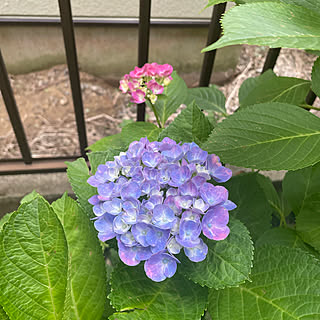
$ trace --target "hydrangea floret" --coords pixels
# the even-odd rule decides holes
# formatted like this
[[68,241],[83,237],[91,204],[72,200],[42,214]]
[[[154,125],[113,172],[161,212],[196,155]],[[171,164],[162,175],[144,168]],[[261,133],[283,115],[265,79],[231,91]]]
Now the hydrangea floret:
[[137,104],[145,102],[147,98],[153,105],[155,103],[159,95],[163,93],[165,87],[168,86],[172,79],[171,75],[173,71],[173,67],[169,64],[165,64],[161,65],[154,62],[155,63],[146,63],[142,68],[136,67],[129,74],[125,74],[122,80],[120,80],[120,84],[119,88],[123,93],[127,93],[131,95],[130,101]]
[[147,276],[154,281],[159,282],[171,277],[175,274],[179,261],[175,255],[179,254],[182,249],[185,255],[193,262],[203,261],[206,257],[208,248],[201,235],[216,241],[224,240],[228,235],[230,231],[228,227],[229,215],[228,211],[233,209],[237,206],[228,199],[228,192],[225,187],[212,184],[212,179],[219,183],[229,180],[232,174],[231,170],[222,165],[218,156],[210,154],[203,150],[195,143],[177,143],[169,138],[165,138],[161,141],[149,142],[147,137],[131,143],[127,151],[123,152],[112,161],[99,165],[95,174],[87,180],[90,185],[97,188],[98,193],[89,199],[89,203],[93,205],[93,211],[96,217],[94,223],[99,239],[104,242],[113,238],[117,240],[119,257],[126,264],[130,266],[138,265],[141,261],[145,261],[144,268]]

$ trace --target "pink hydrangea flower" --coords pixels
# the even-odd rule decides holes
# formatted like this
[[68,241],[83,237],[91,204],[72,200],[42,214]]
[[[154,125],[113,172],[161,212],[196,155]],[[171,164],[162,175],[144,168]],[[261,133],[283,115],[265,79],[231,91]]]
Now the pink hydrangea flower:
[[131,78],[135,78],[138,79],[145,75],[145,67],[140,68],[136,66],[133,71],[132,70],[129,74]]
[[137,104],[142,103],[146,101],[145,96],[145,92],[139,89],[135,91],[134,90],[131,94],[131,98],[130,101]]
[[161,77],[166,77],[171,75],[173,71],[173,67],[171,65],[167,64],[162,64],[164,65],[159,65],[158,68],[158,75]]
[[159,84],[154,80],[150,80],[147,84],[147,88],[151,90],[153,94],[162,94],[164,90],[164,87]]
[[119,89],[124,93],[128,92],[129,88],[128,83],[128,81],[124,79],[122,80],[120,80],[120,84]]
[[145,75],[148,76],[154,76],[158,75],[158,69],[159,65],[156,63],[150,63],[152,64],[146,63],[144,67],[145,67]]
[[122,80],[120,80],[120,84],[119,89],[124,93],[129,93],[131,97],[130,101],[134,103],[143,103],[148,99],[153,105],[157,100],[159,95],[163,93],[165,87],[169,85],[172,80],[171,75],[173,71],[173,67],[168,64],[159,65],[159,64],[154,62],[152,63],[147,63],[142,67],[135,67],[129,74],[125,74]]

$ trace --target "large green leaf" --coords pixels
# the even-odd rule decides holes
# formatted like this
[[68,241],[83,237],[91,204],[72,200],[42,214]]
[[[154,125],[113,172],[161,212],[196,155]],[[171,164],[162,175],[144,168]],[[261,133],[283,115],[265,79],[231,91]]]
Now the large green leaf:
[[212,111],[220,113],[224,115],[226,114],[225,104],[226,100],[224,94],[218,89],[214,86],[209,87],[204,87],[192,88],[188,89],[188,95],[187,99],[186,104],[191,104],[193,100],[201,110]]
[[272,79],[276,79],[277,77],[273,70],[270,69],[265,72],[259,76],[250,78],[248,78],[242,83],[240,88],[239,91],[239,103],[241,104],[244,100],[248,98],[252,91],[265,82],[268,80]]
[[87,183],[87,179],[90,177],[89,170],[87,166],[86,162],[82,157],[73,162],[67,162],[68,169],[67,170],[67,174],[68,178],[73,190],[77,197],[77,199],[81,206],[89,217],[93,217],[92,205],[88,203],[88,199],[97,193],[96,188],[92,187]]
[[129,267],[122,264],[119,264],[112,273],[111,285],[112,289],[110,296],[113,306],[119,311],[108,319],[117,320],[123,319],[132,320],[199,320],[207,304],[207,290],[177,274],[171,278],[159,283],[154,282],[146,277],[142,266],[134,267]]
[[282,186],[284,195],[290,204],[295,215],[299,215],[306,202],[306,198],[314,194],[319,192],[320,188],[320,162],[316,164],[316,165],[295,171],[291,171],[287,172],[283,181]]
[[[310,81],[305,80],[296,78],[284,77],[272,77],[267,78],[263,77],[265,78],[257,81],[256,85],[250,92],[246,97],[241,99],[240,104],[241,107],[245,107],[251,105],[267,102],[282,102],[295,105],[299,105],[304,104],[307,95],[310,89],[311,85]],[[262,74],[259,78],[264,76]]]
[[[258,2],[283,2],[283,3],[299,5],[312,10],[319,10],[320,6],[318,0],[236,0],[232,2],[234,2],[237,4],[253,3]],[[228,1],[222,0],[208,0],[208,3],[204,9],[217,4],[226,2]]]
[[319,256],[315,250],[311,247],[306,244],[299,236],[295,230],[281,227],[277,227],[269,230],[262,235],[255,243],[256,248],[266,245],[266,244],[271,245],[278,245],[287,247],[292,248],[299,248],[312,254],[318,257]]
[[70,289],[71,293],[70,302],[70,310],[66,319],[101,319],[106,302],[106,279],[105,264],[102,250],[92,223],[89,218],[76,201],[65,195],[53,203],[52,207],[62,223],[67,240],[70,264]]
[[296,106],[280,103],[266,103],[248,107],[232,115],[217,125],[203,147],[210,153],[214,153],[220,156],[223,161],[238,166],[267,170],[294,170],[306,167],[314,164],[320,161],[320,119],[316,116],[305,110]]
[[133,141],[135,141],[139,140],[144,137],[146,137],[151,141],[156,141],[161,131],[161,129],[155,125],[151,123],[147,122],[137,122],[126,125],[122,130],[121,135],[127,146]]
[[305,199],[305,204],[302,209],[300,213],[296,219],[296,227],[297,231],[304,241],[311,245],[320,252],[320,193],[318,189],[318,193],[312,195]]
[[212,126],[207,118],[195,103],[193,103],[182,111],[176,118],[167,128],[163,130],[159,138],[160,140],[165,137],[169,137],[174,140],[178,142],[195,142],[199,144],[205,141],[208,137],[212,129]]
[[312,89],[317,96],[320,97],[320,56],[315,62],[312,71]]
[[115,135],[105,137],[99,140],[89,147],[87,148],[94,152],[100,152],[110,151],[118,153],[122,151],[126,151],[129,145],[132,141],[139,140],[143,137],[147,137],[151,141],[157,140],[158,136],[161,131],[161,129],[151,123],[147,122],[136,122],[125,125],[120,133]]
[[182,273],[191,280],[201,285],[216,289],[220,289],[226,287],[238,286],[241,283],[249,279],[249,275],[251,271],[253,255],[253,245],[247,228],[239,221],[235,219],[231,219],[229,223],[230,233],[226,239],[221,241],[215,241],[204,238],[204,240],[208,247],[208,253],[206,259],[201,262],[192,262],[182,253],[178,256],[181,263],[179,267]]
[[313,319],[315,320],[320,318],[320,263],[311,255],[299,249],[291,248],[286,248],[282,246],[266,246],[257,248],[254,261],[254,265],[251,276],[252,282],[247,282],[239,287],[216,291],[217,290],[210,290],[209,295],[209,311],[213,319],[218,320],[285,320],[302,320]]
[[121,132],[117,134],[105,137],[97,141],[93,144],[87,148],[93,152],[103,151],[106,151],[110,149],[125,150],[127,146],[125,141],[122,140]]
[[[269,46],[273,48],[282,47],[317,50],[320,50],[320,14],[319,10],[311,10],[304,7],[293,5],[291,0],[291,4],[268,2],[254,3],[242,5],[233,8],[227,12],[222,20],[222,24],[224,32],[223,37],[203,50],[208,51],[230,45],[241,44],[262,45]],[[305,0],[304,3],[309,2]]]
[[179,77],[175,71],[172,74],[173,79],[166,89],[165,88],[164,94],[159,96],[154,106],[159,116],[161,124],[164,126],[165,123],[171,114],[173,114],[179,107],[183,103],[185,103],[187,95],[188,89],[183,79]]
[[237,205],[236,209],[230,212],[230,214],[243,222],[249,230],[252,237],[256,239],[263,233],[271,227],[272,209],[263,189],[262,188],[259,180],[264,178],[257,174],[251,173],[249,174],[239,175],[234,177],[225,184],[225,186],[229,191],[229,198]]
[[66,238],[61,224],[55,213],[44,199],[39,197],[30,202],[22,204],[17,212],[13,213],[8,223],[5,224],[0,236],[0,303],[11,319],[62,319],[66,295],[68,264],[68,250]]

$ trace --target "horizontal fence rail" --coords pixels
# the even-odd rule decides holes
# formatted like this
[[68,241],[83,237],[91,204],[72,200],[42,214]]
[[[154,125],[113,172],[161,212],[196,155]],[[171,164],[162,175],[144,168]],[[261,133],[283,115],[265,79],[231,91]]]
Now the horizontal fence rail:
[[[79,155],[67,157],[33,158],[28,143],[10,83],[8,75],[3,58],[0,50],[0,88],[21,153],[23,159],[0,159],[0,175],[28,173],[57,172],[66,170],[66,161],[72,161],[81,156],[85,156],[85,152],[87,145],[87,138],[84,114],[76,47],[74,32],[74,24],[89,24],[102,25],[106,24],[129,25],[137,25],[139,34],[138,43],[138,66],[142,66],[148,62],[150,30],[150,26],[154,25],[199,27],[208,26],[208,30],[207,45],[208,45],[218,40],[221,34],[221,27],[219,22],[226,8],[226,4],[214,5],[211,20],[177,19],[151,19],[151,0],[140,0],[139,5],[139,18],[98,18],[88,19],[78,18],[73,20],[72,16],[70,0],[58,0],[60,11],[60,18],[40,18],[28,17],[24,18],[6,17],[0,17],[0,25],[7,23],[22,25],[25,24],[32,24],[36,25],[43,24],[47,25],[54,24],[60,24],[62,29],[68,68],[78,135],[80,148]],[[199,86],[208,86],[209,84],[215,60],[216,50],[204,54],[199,83]],[[273,69],[280,53],[281,48],[269,49],[262,72],[264,72],[269,69]],[[137,105],[137,121],[145,121],[145,103]],[[308,104],[312,105],[316,97],[311,90],[306,100]]]

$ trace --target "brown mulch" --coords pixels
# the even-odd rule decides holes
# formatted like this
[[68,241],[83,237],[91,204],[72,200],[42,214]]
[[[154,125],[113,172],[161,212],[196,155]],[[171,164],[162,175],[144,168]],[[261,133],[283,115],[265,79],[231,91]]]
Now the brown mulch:
[[[50,69],[23,75],[10,76],[15,96],[32,153],[34,157],[61,156],[69,156],[79,154],[79,148],[67,67],[63,64]],[[80,74],[83,99],[89,145],[107,135],[115,134],[121,130],[121,124],[136,117],[134,106],[128,107],[128,97],[122,94],[106,80],[81,72]],[[243,46],[242,53],[235,71],[235,75],[220,88],[227,97],[227,109],[230,114],[235,111],[238,105],[237,95],[240,85],[246,78],[257,76],[261,72],[267,51],[266,47]],[[300,50],[290,49],[282,49],[275,70],[276,74],[283,76],[289,76],[310,79],[312,65],[316,57]],[[20,158],[20,152],[2,99],[0,99],[0,159],[9,158]],[[148,112],[149,121],[155,120],[152,114]],[[319,105],[318,99],[315,105]]]

